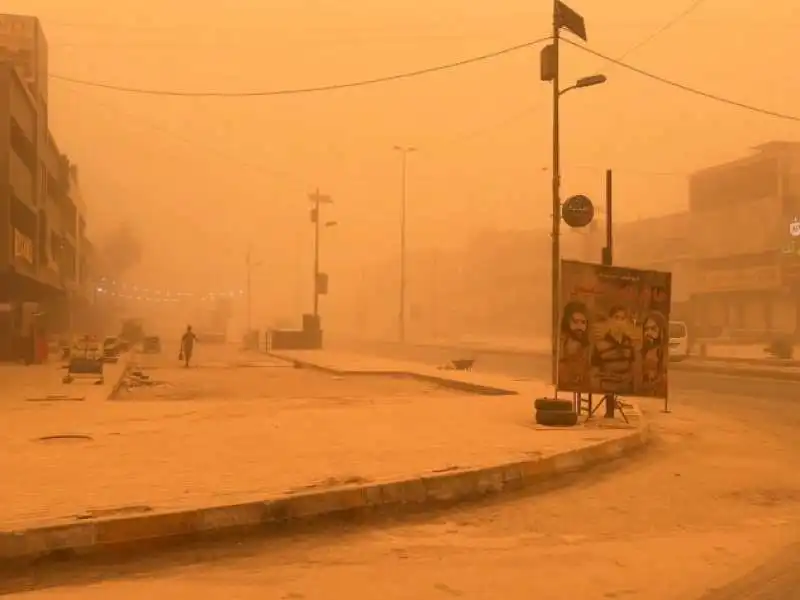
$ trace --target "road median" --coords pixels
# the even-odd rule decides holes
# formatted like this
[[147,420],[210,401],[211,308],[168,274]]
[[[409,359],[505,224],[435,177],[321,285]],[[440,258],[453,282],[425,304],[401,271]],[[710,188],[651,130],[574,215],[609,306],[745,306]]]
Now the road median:
[[[787,381],[800,381],[800,367],[797,361],[784,361],[780,359],[759,359],[732,357],[728,358],[723,357],[703,358],[691,356],[684,360],[670,362],[669,370],[678,372],[706,373],[710,374]],[[466,344],[432,341],[420,341],[401,344],[407,347],[431,348],[456,353],[460,356],[467,354],[473,357],[483,355],[506,356],[524,356],[541,359],[549,359],[550,353],[537,349],[509,346],[493,346],[481,344]],[[368,341],[363,343],[369,345],[373,344],[401,346],[398,342],[380,342]]]
[[416,477],[365,484],[345,485],[322,490],[311,490],[272,496],[250,502],[162,512],[155,511],[116,517],[78,520],[72,523],[0,532],[0,565],[6,570],[43,561],[133,551],[228,534],[267,533],[279,527],[319,520],[368,516],[383,513],[398,514],[431,510],[453,504],[533,487],[619,458],[645,446],[649,438],[649,428],[643,423],[640,427],[622,432],[615,436],[567,451],[530,459],[421,475]]
[[376,376],[405,377],[465,392],[483,395],[515,395],[519,393],[519,387],[509,378],[465,371],[440,369],[419,363],[383,360],[346,353],[329,352],[324,350],[312,350],[308,351],[269,351],[270,356],[293,364],[297,367],[310,368],[336,375],[348,376],[369,375]]

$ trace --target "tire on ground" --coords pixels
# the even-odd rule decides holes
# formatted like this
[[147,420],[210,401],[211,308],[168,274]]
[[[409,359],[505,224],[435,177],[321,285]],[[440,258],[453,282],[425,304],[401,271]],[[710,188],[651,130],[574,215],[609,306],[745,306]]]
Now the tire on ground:
[[574,404],[571,400],[551,398],[537,398],[534,405],[536,410],[549,411],[572,412],[574,409]]
[[536,423],[541,425],[555,427],[568,427],[575,426],[578,422],[578,415],[575,411],[551,410],[537,410],[535,415]]

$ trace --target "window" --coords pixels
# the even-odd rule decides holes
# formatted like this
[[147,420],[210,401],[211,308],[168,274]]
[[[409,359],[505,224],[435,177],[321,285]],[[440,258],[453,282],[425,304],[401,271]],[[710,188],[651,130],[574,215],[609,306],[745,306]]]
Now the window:
[[56,179],[52,174],[48,173],[47,176],[47,195],[55,199],[59,199],[58,188],[58,183]]
[[36,167],[36,155],[33,143],[29,140],[16,120],[12,117],[10,121],[10,138],[11,146],[13,150],[28,169],[30,173],[31,177],[35,177]]
[[62,245],[59,236],[55,232],[51,232],[50,235],[51,256],[52,260],[58,262],[61,253],[61,249]]
[[48,223],[47,216],[44,210],[39,210],[39,262],[47,264],[49,255],[48,250],[48,238],[47,234],[48,228]]
[[687,332],[685,324],[681,322],[669,322],[669,335],[670,339],[678,339],[682,338],[687,337]]

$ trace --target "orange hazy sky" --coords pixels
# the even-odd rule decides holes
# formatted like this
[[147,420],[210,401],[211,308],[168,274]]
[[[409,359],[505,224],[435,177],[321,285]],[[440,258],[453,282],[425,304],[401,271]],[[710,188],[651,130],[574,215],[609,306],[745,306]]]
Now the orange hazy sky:
[[[260,285],[300,286],[297,273],[306,274],[312,248],[306,194],[317,186],[337,202],[328,214],[340,224],[325,234],[325,255],[332,271],[397,252],[400,166],[393,144],[418,146],[408,170],[409,247],[455,245],[482,228],[530,228],[546,226],[549,218],[550,87],[538,79],[538,47],[451,71],[362,88],[325,93],[265,98],[180,98],[119,93],[50,79],[50,122],[61,149],[80,165],[94,232],[102,232],[120,219],[130,219],[141,231],[147,247],[143,263],[132,276],[138,283],[164,287],[241,287],[245,246],[251,240],[261,261]],[[140,0],[134,3],[111,3],[106,0],[5,0],[3,11],[40,16],[50,45],[50,74],[127,86],[190,91],[244,91],[304,87],[374,77],[445,63],[548,35],[552,3],[538,0],[382,2],[317,0],[228,0],[224,3]],[[609,76],[607,84],[563,97],[563,195],[580,192],[602,201],[604,168],[615,168],[617,219],[628,220],[682,209],[686,202],[686,171],[745,154],[750,146],[772,139],[798,139],[800,125],[707,100],[613,66],[572,47],[564,47],[562,63],[564,81],[601,71]],[[799,112],[800,83],[792,67],[800,46],[800,17],[789,0],[707,0],[693,13],[625,59],[635,66],[706,91],[781,112]],[[572,0],[567,3],[586,17],[590,48],[617,57],[685,10],[691,1]]]

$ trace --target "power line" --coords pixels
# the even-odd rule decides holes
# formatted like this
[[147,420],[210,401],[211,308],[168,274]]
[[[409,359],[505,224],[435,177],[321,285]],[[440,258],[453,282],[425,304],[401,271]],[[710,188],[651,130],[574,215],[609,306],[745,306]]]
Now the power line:
[[631,65],[603,54],[588,47],[566,38],[562,38],[563,41],[597,57],[629,70],[643,76],[689,93],[732,106],[769,116],[785,120],[800,122],[800,117],[763,108],[734,100],[704,91],[660,76]]
[[707,0],[694,0],[688,7],[668,21],[661,27],[648,36],[632,46],[616,59],[620,61],[624,60],[632,54],[651,42],[657,37],[669,30],[679,22],[697,10]]
[[[650,34],[631,46],[619,56],[616,60],[621,61],[645,46],[670,29],[680,21],[698,9],[706,0],[694,0],[690,5]],[[484,134],[489,133],[518,121],[524,118],[536,110],[539,106],[532,106],[522,111],[510,116],[498,123],[475,130],[471,130],[452,139],[448,142],[455,142],[468,141],[480,137]]]
[[416,77],[452,69],[492,59],[534,46],[549,39],[550,36],[500,49],[496,51],[441,65],[374,78],[342,83],[308,87],[261,91],[239,92],[221,92],[217,91],[197,92],[152,89],[122,86],[73,78],[59,75],[50,75],[52,79],[59,80],[75,84],[120,92],[156,96],[191,97],[262,97],[296,95],[303,94],[325,92],[361,87]]

